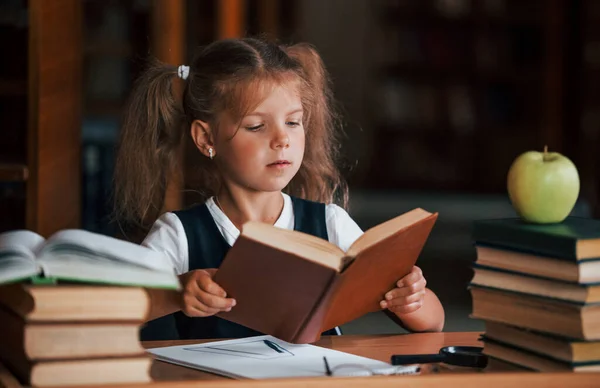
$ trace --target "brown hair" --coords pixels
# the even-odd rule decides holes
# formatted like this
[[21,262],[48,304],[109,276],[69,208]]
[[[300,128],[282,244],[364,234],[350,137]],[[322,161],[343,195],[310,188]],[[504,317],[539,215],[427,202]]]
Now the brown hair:
[[[336,165],[339,154],[339,140],[336,133],[340,128],[334,109],[329,79],[321,59],[315,49],[306,44],[284,46],[254,38],[219,40],[200,50],[191,64],[183,93],[183,105],[173,97],[172,82],[177,76],[177,67],[155,61],[137,81],[130,97],[121,132],[115,170],[114,213],[117,220],[130,224],[148,227],[161,213],[169,176],[183,169],[177,154],[185,134],[194,120],[202,120],[217,128],[220,114],[226,111],[241,118],[256,101],[256,89],[249,86],[266,79],[281,83],[294,74],[300,82],[301,101],[305,112],[303,122],[306,133],[305,155],[301,167],[284,191],[297,197],[327,203],[334,202],[347,207],[347,187]],[[200,158],[196,170],[197,176],[191,177],[201,187],[195,187],[205,199],[217,193],[221,182],[215,166],[208,158]]]

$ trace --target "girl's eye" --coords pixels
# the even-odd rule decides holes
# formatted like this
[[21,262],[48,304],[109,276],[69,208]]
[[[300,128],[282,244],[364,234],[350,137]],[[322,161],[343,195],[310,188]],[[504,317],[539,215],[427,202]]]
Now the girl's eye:
[[258,124],[260,125],[246,127],[247,130],[252,131],[256,131],[260,129],[263,125],[264,124]]
[[286,125],[293,127],[299,126],[300,124],[300,122],[287,122]]

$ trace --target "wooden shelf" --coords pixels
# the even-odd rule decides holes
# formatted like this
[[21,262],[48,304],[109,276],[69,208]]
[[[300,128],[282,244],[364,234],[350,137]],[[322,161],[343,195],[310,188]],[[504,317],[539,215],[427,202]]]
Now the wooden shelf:
[[[506,173],[515,157],[527,150],[541,150],[545,144],[578,160],[582,185],[582,199],[588,201],[600,216],[600,168],[592,147],[598,142],[592,135],[600,108],[600,67],[594,43],[600,41],[600,28],[593,22],[600,17],[600,1],[588,0],[582,2],[533,0],[505,0],[496,2],[472,1],[449,2],[392,0],[376,2],[372,13],[377,21],[378,44],[373,46],[374,69],[372,79],[376,86],[368,92],[373,108],[369,113],[372,123],[370,142],[378,147],[372,154],[382,158],[380,163],[369,167],[363,178],[367,187],[425,190],[455,190],[505,192]],[[447,179],[439,178],[447,165]],[[592,134],[581,130],[585,123]]]
[[0,163],[0,182],[23,182],[27,181],[29,175],[29,171],[26,165],[13,163]]

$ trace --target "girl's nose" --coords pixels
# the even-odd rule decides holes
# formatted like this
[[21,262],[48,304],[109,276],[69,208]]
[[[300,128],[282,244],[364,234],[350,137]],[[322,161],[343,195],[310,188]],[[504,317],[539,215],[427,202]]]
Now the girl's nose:
[[272,142],[272,148],[276,149],[281,148],[289,148],[289,136],[285,128],[277,128],[275,131]]

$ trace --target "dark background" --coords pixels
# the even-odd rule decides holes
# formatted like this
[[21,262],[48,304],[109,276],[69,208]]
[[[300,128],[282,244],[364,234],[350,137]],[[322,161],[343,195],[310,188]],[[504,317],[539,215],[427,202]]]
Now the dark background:
[[[69,225],[111,235],[120,235],[109,215],[114,150],[126,97],[150,54],[173,64],[188,63],[195,48],[222,37],[265,34],[286,43],[309,41],[320,51],[330,73],[345,123],[343,170],[350,184],[351,202],[350,213],[364,229],[417,206],[439,214],[439,220],[419,260],[431,287],[441,298],[448,314],[446,330],[479,330],[482,325],[469,319],[470,301],[467,289],[474,253],[469,236],[472,219],[514,216],[506,192],[506,175],[513,158],[528,150],[542,150],[545,145],[568,156],[579,168],[582,192],[573,214],[596,218],[600,214],[598,157],[600,112],[600,2],[556,0],[228,0],[119,0],[51,1],[73,11],[76,24],[60,23],[63,10],[37,1],[7,0],[0,2],[0,43],[3,53],[0,69],[0,231],[25,227],[45,232]],[[33,37],[32,10],[44,6],[58,21],[55,27],[46,25],[45,35],[61,27],[78,36],[76,70],[55,69],[57,74],[72,74],[80,86],[80,106],[68,107],[79,123],[71,133],[77,143],[77,177],[55,185],[78,197],[68,205],[72,215],[66,223],[35,224],[31,215],[42,211],[31,205],[32,188],[41,173],[31,163],[36,151],[40,160],[54,153],[58,159],[62,150],[32,142],[32,122],[43,122],[44,112],[32,110],[32,87],[37,81],[32,63],[45,61],[32,55]],[[378,313],[347,325],[346,332],[388,332],[400,330]],[[166,209],[189,205],[191,198],[178,192],[166,198]],[[186,148],[186,169],[193,165],[193,148]],[[51,194],[38,190],[39,198]]]

